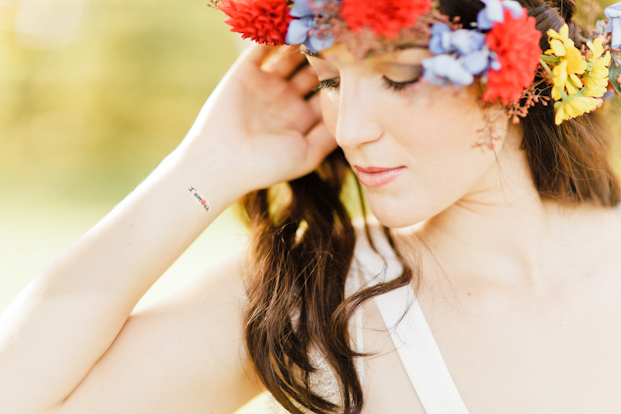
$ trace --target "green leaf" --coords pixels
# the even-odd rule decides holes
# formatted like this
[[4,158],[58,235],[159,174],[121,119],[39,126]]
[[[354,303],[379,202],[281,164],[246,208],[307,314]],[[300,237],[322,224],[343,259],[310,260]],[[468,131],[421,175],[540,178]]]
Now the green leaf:
[[619,76],[620,74],[621,76],[621,65],[618,67],[616,67],[614,62],[612,62],[609,69],[609,80],[612,85],[617,93],[621,94],[621,86],[617,80]]

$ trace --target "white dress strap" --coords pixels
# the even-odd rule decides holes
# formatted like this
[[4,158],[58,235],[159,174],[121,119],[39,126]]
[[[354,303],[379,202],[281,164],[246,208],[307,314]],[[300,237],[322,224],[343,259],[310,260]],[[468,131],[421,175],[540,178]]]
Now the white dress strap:
[[[363,310],[360,306],[355,313],[354,325],[355,329],[355,334],[354,347],[357,353],[364,353],[364,345],[363,341],[364,337],[363,322]],[[350,296],[359,291],[362,285],[361,276],[355,272],[351,272],[348,277],[346,284],[346,296]],[[364,382],[364,361],[362,357],[355,359],[355,364],[361,386]]]
[[[456,387],[412,288],[409,285],[375,297],[375,301],[409,378],[427,414],[469,414],[467,409]],[[382,256],[373,251],[364,237],[358,237],[357,259],[369,286],[398,277],[402,271],[402,267],[384,237],[375,237],[373,241]]]

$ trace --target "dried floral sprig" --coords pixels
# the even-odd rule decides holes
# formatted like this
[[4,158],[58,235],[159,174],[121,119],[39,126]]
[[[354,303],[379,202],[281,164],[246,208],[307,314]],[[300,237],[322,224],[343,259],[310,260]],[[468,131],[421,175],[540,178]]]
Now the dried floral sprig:
[[476,131],[478,135],[477,141],[471,146],[475,148],[487,149],[493,151],[495,147],[495,142],[499,142],[503,139],[503,135],[498,130],[507,123],[508,115],[507,111],[502,108],[498,108],[497,104],[493,102],[482,102],[484,127]]
[[547,105],[551,98],[547,95],[546,91],[550,91],[551,87],[541,73],[542,73],[544,68],[540,67],[537,72],[537,76],[538,80],[534,81],[530,86],[523,91],[518,102],[514,102],[507,106],[507,116],[514,124],[518,124],[520,122],[520,118],[525,118],[528,114],[528,110],[538,104]]
[[393,52],[408,46],[420,46],[427,47],[431,37],[431,27],[436,23],[449,23],[449,18],[435,10],[418,18],[417,23],[413,27],[401,29],[398,36],[394,40],[381,36],[376,36],[370,28],[363,28],[356,32],[351,31],[344,20],[335,19],[330,27],[336,42],[343,43],[348,45],[348,50],[357,58],[361,59],[372,55],[376,55]]

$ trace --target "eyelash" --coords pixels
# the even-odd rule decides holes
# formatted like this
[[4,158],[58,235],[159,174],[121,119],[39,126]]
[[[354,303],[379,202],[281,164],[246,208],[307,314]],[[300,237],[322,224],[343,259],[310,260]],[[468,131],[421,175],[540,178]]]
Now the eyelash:
[[[420,80],[420,75],[411,81],[401,82],[396,82],[392,81],[384,76],[383,79],[385,86],[389,89],[396,91],[401,91],[408,86],[417,82]],[[326,89],[338,89],[340,82],[340,78],[334,78],[320,81],[319,85],[315,87],[314,91],[318,91]]]

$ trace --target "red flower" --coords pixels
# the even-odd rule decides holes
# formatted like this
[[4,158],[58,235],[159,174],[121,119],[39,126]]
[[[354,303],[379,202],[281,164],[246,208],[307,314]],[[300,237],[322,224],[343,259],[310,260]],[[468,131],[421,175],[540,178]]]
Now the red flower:
[[284,42],[290,21],[293,19],[289,14],[290,9],[287,0],[222,0],[222,4],[218,8],[225,13],[229,17],[223,21],[232,27],[231,31],[241,33],[243,38],[249,38],[257,43],[280,45],[284,44]]
[[499,98],[503,105],[519,101],[524,89],[531,85],[534,80],[536,70],[542,53],[539,43],[542,33],[535,29],[535,18],[527,16],[526,9],[519,19],[514,19],[509,11],[505,10],[504,22],[496,23],[486,37],[487,44],[491,50],[497,53],[501,67],[500,71],[490,70],[488,76],[487,89],[483,97],[484,102]]
[[398,36],[401,29],[411,28],[416,22],[417,18],[431,10],[431,0],[343,0],[341,14],[351,31],[358,32],[364,27],[370,27],[376,36],[383,35],[390,39],[394,39]]

